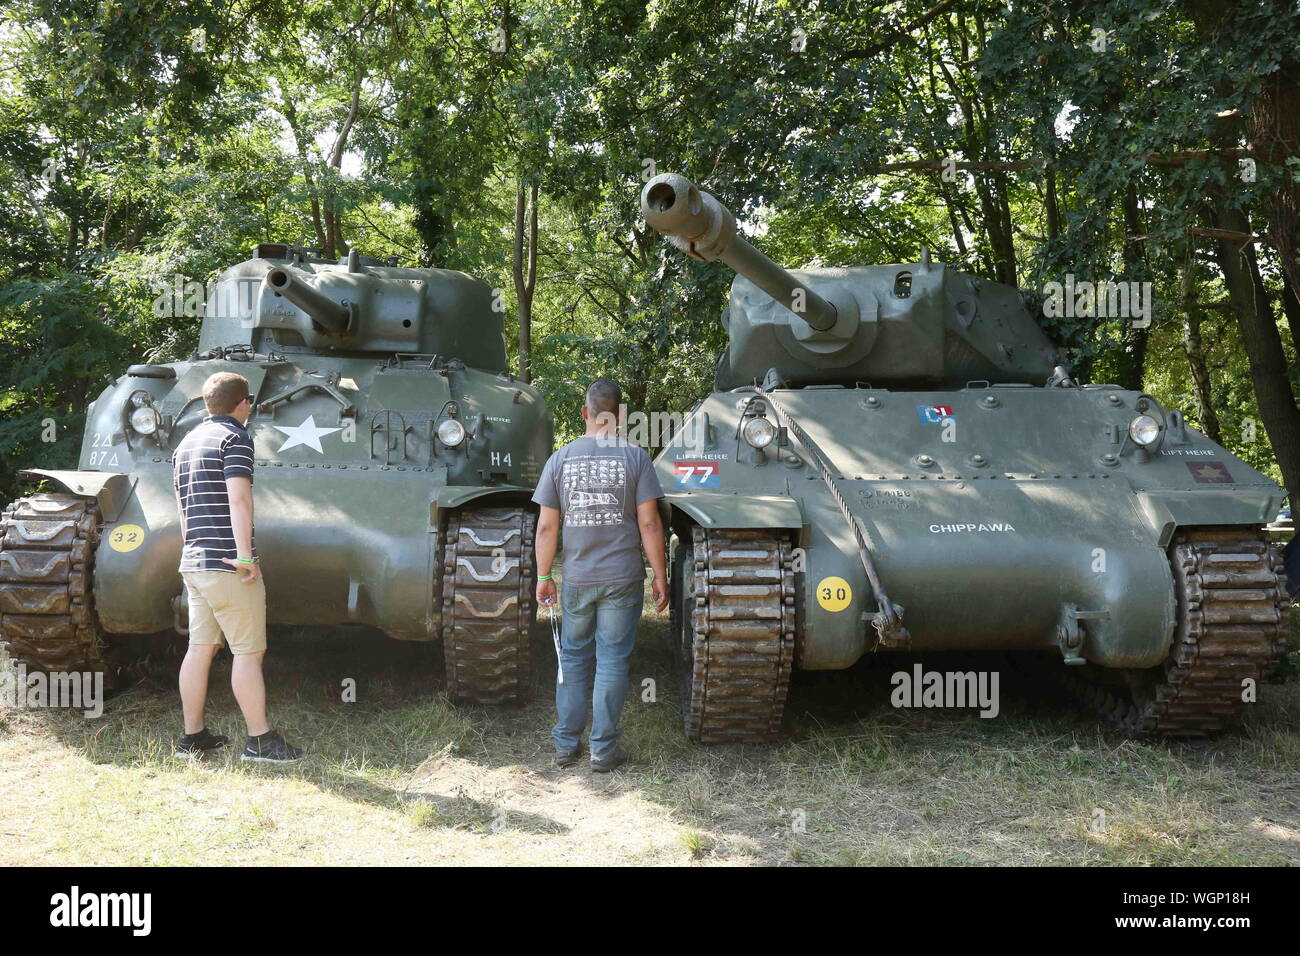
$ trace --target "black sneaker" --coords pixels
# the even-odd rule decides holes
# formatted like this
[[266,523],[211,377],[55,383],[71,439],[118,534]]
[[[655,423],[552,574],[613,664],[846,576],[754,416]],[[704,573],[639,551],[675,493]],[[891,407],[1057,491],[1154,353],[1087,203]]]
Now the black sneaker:
[[591,771],[597,773],[608,773],[630,761],[630,753],[621,746],[617,746],[613,753],[603,758],[593,758],[591,762]]
[[577,747],[570,751],[564,751],[556,749],[554,753],[553,764],[556,769],[564,769],[575,765],[579,760],[583,752],[583,747],[581,743]]
[[305,751],[287,744],[277,731],[273,730],[259,736],[248,736],[240,760],[249,761],[279,763],[290,763],[295,762],[303,757]]
[[202,759],[207,753],[221,749],[229,743],[229,738],[223,735],[212,734],[206,728],[194,734],[184,734],[176,740],[174,757],[178,759],[186,759],[193,760]]

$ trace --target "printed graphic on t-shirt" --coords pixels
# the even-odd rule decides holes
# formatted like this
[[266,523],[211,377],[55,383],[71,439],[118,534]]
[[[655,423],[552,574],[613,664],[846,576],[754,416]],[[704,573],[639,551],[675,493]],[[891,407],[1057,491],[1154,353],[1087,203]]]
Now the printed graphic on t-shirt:
[[621,524],[625,519],[624,505],[627,489],[627,476],[623,458],[584,456],[567,458],[563,463],[561,477],[564,506],[564,523],[570,527],[585,527]]

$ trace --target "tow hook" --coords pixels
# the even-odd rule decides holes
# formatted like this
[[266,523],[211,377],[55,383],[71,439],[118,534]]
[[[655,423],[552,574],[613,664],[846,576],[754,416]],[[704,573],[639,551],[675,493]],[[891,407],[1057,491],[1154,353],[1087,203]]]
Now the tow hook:
[[1062,608],[1061,616],[1056,629],[1056,639],[1066,665],[1077,666],[1088,663],[1081,653],[1085,645],[1086,632],[1083,622],[1089,620],[1104,620],[1109,618],[1109,608],[1086,610],[1072,604],[1065,604]]

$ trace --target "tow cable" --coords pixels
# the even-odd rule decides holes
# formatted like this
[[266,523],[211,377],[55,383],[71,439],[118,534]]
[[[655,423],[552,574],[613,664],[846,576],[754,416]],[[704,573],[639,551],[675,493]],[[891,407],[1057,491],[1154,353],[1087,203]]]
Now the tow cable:
[[860,558],[878,608],[871,620],[876,632],[878,646],[886,648],[904,648],[910,645],[911,637],[903,622],[904,608],[889,599],[880,580],[868,546],[865,530],[860,520],[851,510],[837,484],[831,461],[773,395],[762,386],[755,384],[751,389],[770,404],[782,425],[796,437],[813,463],[846,521],[854,533]]

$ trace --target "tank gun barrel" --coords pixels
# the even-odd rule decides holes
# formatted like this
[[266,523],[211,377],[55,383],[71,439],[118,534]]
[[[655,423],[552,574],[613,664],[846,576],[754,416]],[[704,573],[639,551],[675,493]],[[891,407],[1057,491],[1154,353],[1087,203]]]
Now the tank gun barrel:
[[319,325],[330,332],[342,332],[348,329],[352,317],[349,308],[336,302],[306,282],[304,274],[289,266],[278,266],[268,271],[266,280],[272,290],[290,301],[307,313]]
[[737,234],[734,214],[714,197],[681,175],[666,173],[652,178],[644,187],[641,196],[641,212],[646,221],[687,254],[702,260],[719,259],[749,280],[815,330],[824,331],[836,325],[837,313],[834,305],[813,291]]

